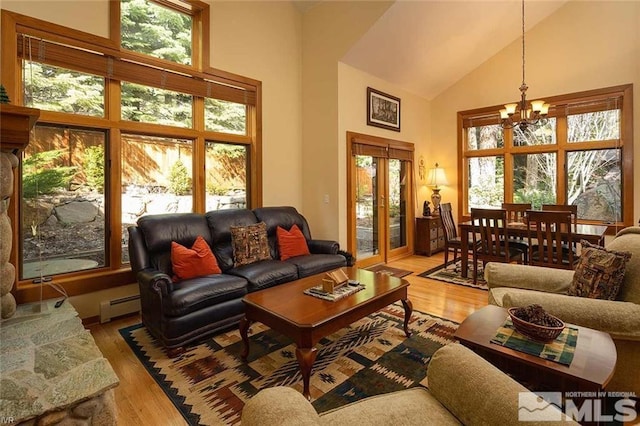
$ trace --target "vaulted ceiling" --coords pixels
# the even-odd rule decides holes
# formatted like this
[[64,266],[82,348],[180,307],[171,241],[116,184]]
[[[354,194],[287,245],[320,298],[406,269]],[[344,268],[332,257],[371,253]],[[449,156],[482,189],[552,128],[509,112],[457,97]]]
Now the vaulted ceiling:
[[[449,0],[433,1],[429,0],[411,1],[400,0],[395,2],[343,58],[343,62],[427,99],[433,98],[511,43],[521,38],[522,27],[521,2],[517,0],[488,1],[484,0]],[[525,5],[525,27],[526,31],[556,11],[567,0],[528,0]],[[307,7],[313,7],[316,2],[305,2]],[[514,57],[514,61],[521,61],[521,57]]]

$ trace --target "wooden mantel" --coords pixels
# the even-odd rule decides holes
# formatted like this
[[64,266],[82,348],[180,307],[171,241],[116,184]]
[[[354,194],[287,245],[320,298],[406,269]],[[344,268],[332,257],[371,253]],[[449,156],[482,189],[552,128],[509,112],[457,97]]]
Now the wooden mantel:
[[0,150],[7,152],[7,151],[15,153],[23,150],[28,145],[30,138],[30,132],[40,115],[40,110],[7,104],[0,104]]

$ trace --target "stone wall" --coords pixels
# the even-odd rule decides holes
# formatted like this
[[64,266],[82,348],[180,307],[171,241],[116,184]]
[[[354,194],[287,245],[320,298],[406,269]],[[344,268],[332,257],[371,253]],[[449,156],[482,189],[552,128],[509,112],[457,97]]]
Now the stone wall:
[[9,263],[13,240],[12,225],[7,213],[11,196],[13,192],[14,169],[19,165],[19,159],[12,152],[0,152],[0,317],[4,319],[9,318],[14,315],[16,308],[16,301],[11,291],[15,282],[16,272],[15,265]]

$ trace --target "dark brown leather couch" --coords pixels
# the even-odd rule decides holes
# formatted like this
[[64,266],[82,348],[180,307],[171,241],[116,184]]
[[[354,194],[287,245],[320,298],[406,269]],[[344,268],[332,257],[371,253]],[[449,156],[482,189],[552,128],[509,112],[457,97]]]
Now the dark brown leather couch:
[[[252,210],[240,209],[211,211],[205,214],[189,213],[151,215],[140,218],[136,226],[129,227],[129,250],[131,266],[139,284],[143,323],[152,335],[167,349],[170,356],[174,356],[183,350],[184,345],[237,324],[244,313],[243,296],[249,292],[263,289],[311,275],[335,269],[346,265],[345,256],[338,254],[339,244],[335,241],[312,239],[306,219],[292,207],[265,207]],[[171,279],[173,275],[170,256],[171,241],[175,241],[190,248],[199,234],[206,240],[216,257],[222,273],[175,282]],[[233,255],[230,227],[250,225],[265,221],[272,260],[265,260],[234,268]],[[276,228],[280,226],[288,230],[294,223],[299,227],[306,239],[311,255],[294,257],[283,261],[279,260]]]

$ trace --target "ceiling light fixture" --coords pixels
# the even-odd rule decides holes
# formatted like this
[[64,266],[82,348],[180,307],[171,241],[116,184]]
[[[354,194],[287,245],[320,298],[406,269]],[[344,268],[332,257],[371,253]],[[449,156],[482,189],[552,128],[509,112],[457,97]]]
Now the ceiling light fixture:
[[[525,82],[525,30],[524,7],[524,0],[522,0],[522,84],[519,89],[521,93],[521,99],[519,103],[505,104],[505,109],[500,109],[501,123],[502,127],[506,129],[517,127],[524,131],[530,125],[534,125],[540,122],[544,124],[550,105],[541,100],[531,101],[531,105],[529,106],[526,99],[526,92],[528,88]],[[515,120],[517,116],[520,120]]]

